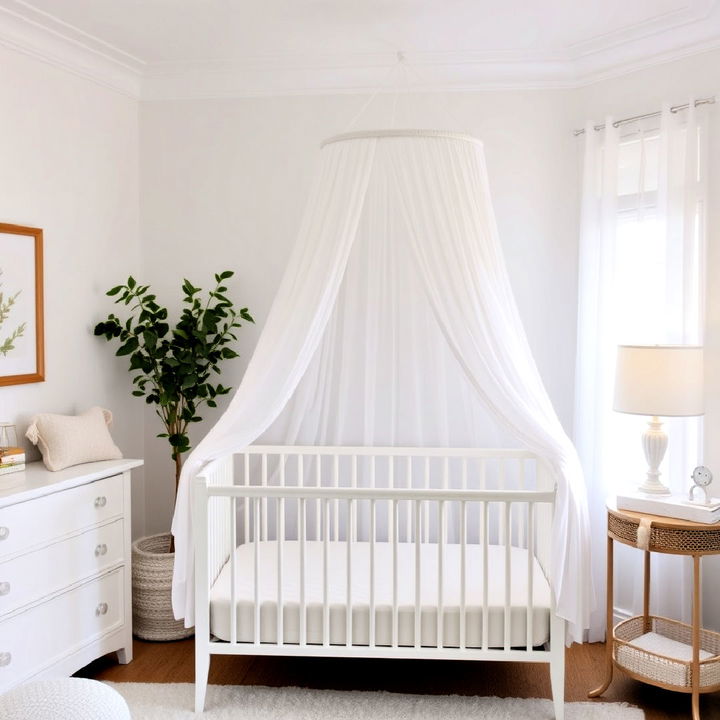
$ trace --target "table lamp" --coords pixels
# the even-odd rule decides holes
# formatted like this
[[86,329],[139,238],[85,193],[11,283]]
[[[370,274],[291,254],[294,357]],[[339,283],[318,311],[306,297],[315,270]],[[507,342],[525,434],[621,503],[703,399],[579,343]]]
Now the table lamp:
[[619,412],[650,416],[647,428],[642,435],[642,445],[648,465],[647,476],[638,489],[642,492],[654,494],[669,494],[670,490],[661,483],[659,467],[663,459],[668,443],[668,437],[662,426],[660,417],[695,416],[704,414],[703,348],[699,346],[640,346],[618,345],[613,409]]

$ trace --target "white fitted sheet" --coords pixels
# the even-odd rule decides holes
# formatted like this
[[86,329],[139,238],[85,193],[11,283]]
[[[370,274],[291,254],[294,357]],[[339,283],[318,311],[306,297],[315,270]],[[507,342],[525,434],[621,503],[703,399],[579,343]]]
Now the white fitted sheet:
[[[259,560],[260,640],[266,643],[277,643],[277,609],[278,549],[276,541],[259,542]],[[378,541],[375,545],[375,645],[392,646],[393,565],[392,544]],[[328,542],[328,579],[330,644],[346,644],[346,609],[347,545],[343,542]],[[370,544],[366,542],[352,543],[352,644],[369,645],[370,573]],[[398,645],[414,646],[415,622],[415,544],[399,542],[397,567],[398,617]],[[460,545],[447,543],[443,548],[443,646],[459,648],[461,594],[460,583]],[[321,644],[323,636],[323,542],[306,541],[306,631],[308,644]],[[438,579],[438,545],[425,543],[421,547],[421,646],[437,647]],[[254,542],[238,546],[236,553],[236,596],[237,638],[239,642],[253,642],[254,598]],[[466,647],[482,647],[483,562],[482,545],[466,545]],[[297,645],[300,636],[299,617],[300,543],[286,540],[283,544],[283,642]],[[488,549],[488,647],[504,647],[505,568],[505,547],[492,545]],[[527,550],[511,547],[510,645],[517,648],[526,646],[528,591]],[[228,560],[210,591],[210,630],[218,639],[230,641],[230,564]],[[537,560],[533,558],[533,620],[532,645],[539,646],[549,639],[551,597],[548,583]]]

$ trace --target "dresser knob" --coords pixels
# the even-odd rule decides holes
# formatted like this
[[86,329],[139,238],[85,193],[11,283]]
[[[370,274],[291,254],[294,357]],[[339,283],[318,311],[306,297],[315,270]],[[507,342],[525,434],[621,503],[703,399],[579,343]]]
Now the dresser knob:
[[10,533],[10,529],[7,527],[0,527],[0,541],[7,539]]
[[4,667],[9,665],[12,659],[12,656],[10,652],[0,652],[0,667]]
[[107,498],[104,496],[100,496],[95,499],[94,504],[96,508],[101,508],[106,506],[107,502]]
[[4,582],[0,582],[0,596],[5,596],[9,594],[10,592],[11,586],[9,582],[5,581]]
[[107,545],[103,543],[102,544],[98,544],[95,549],[95,555],[96,557],[100,556],[104,556],[107,552]]
[[104,602],[97,604],[97,606],[95,612],[96,616],[99,616],[107,614],[108,610],[108,604]]

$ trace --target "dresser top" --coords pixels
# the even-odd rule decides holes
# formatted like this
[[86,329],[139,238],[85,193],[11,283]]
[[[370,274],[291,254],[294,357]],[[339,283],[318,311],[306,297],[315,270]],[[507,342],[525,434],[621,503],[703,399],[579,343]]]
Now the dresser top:
[[53,472],[46,469],[42,462],[36,462],[28,463],[24,471],[0,476],[0,480],[17,479],[18,484],[4,489],[0,488],[0,508],[88,483],[98,479],[121,473],[143,465],[143,460],[137,459],[121,459],[87,463],[74,466],[58,471]]

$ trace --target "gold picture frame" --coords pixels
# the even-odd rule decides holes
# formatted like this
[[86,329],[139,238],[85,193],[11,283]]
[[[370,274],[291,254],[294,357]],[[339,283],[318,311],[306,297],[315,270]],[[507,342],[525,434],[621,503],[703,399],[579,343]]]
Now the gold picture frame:
[[44,352],[43,229],[4,223],[0,223],[0,386],[39,382],[45,381]]

